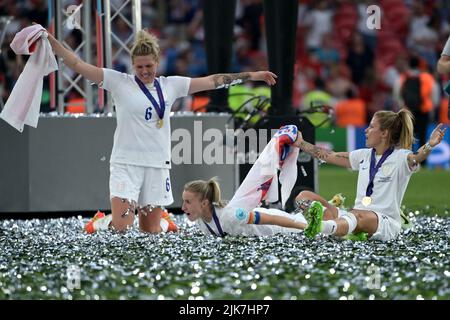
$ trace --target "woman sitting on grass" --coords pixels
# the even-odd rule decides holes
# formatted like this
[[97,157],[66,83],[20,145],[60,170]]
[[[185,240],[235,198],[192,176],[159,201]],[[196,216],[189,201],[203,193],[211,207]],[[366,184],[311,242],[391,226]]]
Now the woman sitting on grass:
[[305,235],[312,238],[319,233],[338,236],[344,236],[354,234],[367,233],[370,239],[386,241],[396,238],[401,230],[401,220],[400,207],[411,175],[419,169],[418,165],[426,159],[433,148],[442,141],[446,130],[441,123],[433,131],[428,142],[415,153],[411,151],[413,140],[413,116],[407,109],[403,109],[396,113],[391,111],[380,111],[375,113],[366,132],[366,148],[349,152],[334,152],[316,146],[304,141],[300,132],[295,144],[304,151],[325,162],[359,171],[357,186],[357,194],[354,208],[348,211],[336,208],[319,195],[309,191],[302,191],[295,200],[306,209],[305,217],[309,225],[305,230]]

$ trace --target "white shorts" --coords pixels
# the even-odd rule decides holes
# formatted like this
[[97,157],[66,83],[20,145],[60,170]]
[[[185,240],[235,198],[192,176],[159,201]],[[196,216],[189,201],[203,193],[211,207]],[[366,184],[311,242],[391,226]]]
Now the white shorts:
[[173,203],[173,198],[170,179],[169,169],[138,166],[124,164],[110,163],[110,198],[117,197],[135,201],[139,207],[143,207],[147,205],[166,206]]
[[388,241],[397,238],[401,231],[401,224],[397,221],[390,217],[386,215],[375,212],[378,218],[378,226],[376,231],[369,240],[375,240]]

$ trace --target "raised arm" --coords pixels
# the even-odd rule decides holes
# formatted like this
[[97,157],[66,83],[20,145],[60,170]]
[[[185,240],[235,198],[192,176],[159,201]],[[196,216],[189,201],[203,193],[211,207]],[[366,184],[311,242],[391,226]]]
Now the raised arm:
[[227,74],[215,74],[204,77],[196,78],[192,78],[189,90],[189,94],[191,94],[202,91],[224,88],[251,80],[252,81],[262,81],[266,82],[270,86],[275,84],[277,76],[273,73],[269,71],[259,71],[255,72],[247,72]]
[[349,152],[336,152],[325,149],[314,145],[305,141],[302,136],[300,130],[298,133],[297,139],[294,143],[294,146],[298,147],[305,152],[319,159],[328,163],[347,168],[351,168],[349,157]]
[[53,36],[48,32],[48,39],[56,55],[62,58],[65,65],[74,71],[80,74],[89,80],[94,82],[98,84],[103,81],[103,70],[93,65],[87,63],[81,60],[75,53],[70,50],[66,48]]
[[412,169],[422,162],[426,160],[428,156],[431,152],[433,147],[439,144],[442,140],[445,134],[446,128],[443,128],[443,124],[441,122],[433,131],[428,142],[423,146],[415,153],[410,153],[407,158],[408,162],[409,168]]

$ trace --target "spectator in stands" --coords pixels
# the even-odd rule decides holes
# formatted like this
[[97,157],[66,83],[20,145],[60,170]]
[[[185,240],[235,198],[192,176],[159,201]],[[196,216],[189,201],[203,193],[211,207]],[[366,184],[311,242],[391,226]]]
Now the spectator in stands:
[[314,54],[317,56],[319,62],[325,66],[328,70],[334,65],[339,63],[340,59],[340,55],[338,51],[333,46],[333,39],[332,34],[324,34],[322,40],[322,46],[316,50]]
[[349,89],[354,91],[358,90],[356,85],[351,81],[351,77],[349,68],[344,64],[338,64],[331,67],[329,76],[327,77],[326,86],[328,92],[338,101],[346,99],[347,93]]
[[419,145],[423,145],[426,141],[426,137],[427,127],[433,117],[433,113],[439,104],[440,100],[440,91],[437,83],[432,75],[419,69],[419,65],[420,61],[418,57],[413,55],[409,61],[409,68],[406,72],[402,74],[397,82],[394,86],[393,93],[399,107],[405,106],[413,113],[415,120],[415,137],[418,139]]
[[[321,77],[317,77],[314,82],[315,86],[314,90],[307,92],[304,97],[302,103],[301,111],[307,111],[312,108],[324,105],[331,106],[334,102],[333,97],[326,91],[324,82]],[[321,112],[312,112],[305,115],[311,122],[315,126],[329,126],[330,124],[326,122],[328,115]]]
[[343,127],[351,126],[362,127],[366,125],[366,106],[364,100],[357,97],[352,89],[347,90],[347,99],[337,103],[335,108],[336,122],[338,126]]
[[374,56],[372,50],[364,43],[363,38],[359,33],[355,33],[352,38],[351,44],[346,61],[346,63],[349,67],[351,71],[352,79],[353,83],[357,84],[361,84],[365,78],[368,71],[372,68],[373,64]]
[[408,59],[406,55],[401,55],[396,58],[395,63],[395,64],[388,67],[387,68],[383,75],[383,81],[385,85],[386,85],[392,90],[396,82],[400,79],[401,75],[405,73],[407,71],[408,67]]
[[[369,0],[354,2],[300,0],[296,45],[298,52],[297,63],[303,83],[300,90],[296,89],[297,96],[295,105],[299,105],[303,95],[310,87],[317,75],[327,80],[327,87],[333,97],[336,93],[328,87],[330,68],[316,59],[317,65],[305,59],[307,52],[303,47],[308,46],[314,50],[321,47],[316,44],[322,44],[317,35],[332,32],[336,34],[332,28],[333,19],[342,7],[357,7],[357,11],[348,10],[355,13],[359,12],[359,19],[357,29],[373,52],[377,52],[376,62],[372,69],[372,75],[377,83],[366,88],[357,83],[361,97],[366,101],[369,110],[377,110],[384,108],[384,101],[388,101],[389,106],[393,105],[392,90],[383,87],[380,92],[374,86],[379,84],[378,79],[384,75],[384,71],[394,63],[393,57],[397,56],[396,50],[386,50],[388,59],[379,55],[375,48],[380,46],[382,33],[393,30],[392,20],[396,18],[395,14],[389,15],[387,11],[395,7],[395,1],[384,1],[379,5],[383,10],[387,9],[382,18],[381,31],[367,29],[367,7],[375,2]],[[201,7],[198,0],[172,0],[161,6],[162,1],[150,1],[142,4],[142,21],[144,26],[154,28],[154,32],[161,32],[167,27],[175,27],[178,37],[173,44],[175,52],[163,50],[159,71],[163,74],[171,75],[175,73],[172,62],[178,58],[179,49],[188,40],[190,53],[188,74],[190,77],[201,76],[207,74],[203,46],[203,27],[201,21]],[[21,1],[3,0],[0,10],[0,14],[15,17],[7,29],[2,54],[6,68],[0,71],[0,79],[4,79],[3,92],[4,100],[8,99],[9,92],[20,73],[20,59],[17,60],[8,45],[12,40],[14,34],[31,23],[30,17],[42,24],[46,23],[47,0]],[[255,30],[264,26],[260,16],[262,0],[237,1],[236,19],[240,25],[253,25],[239,36],[249,42],[244,46],[235,46],[240,50],[231,72],[241,72],[255,69],[254,62],[251,51],[263,53],[262,59],[267,60],[267,55],[262,45],[264,41],[264,30]],[[428,1],[413,0],[401,3],[404,7],[403,12],[409,13],[411,7],[415,12],[407,26],[411,36],[420,35],[434,24],[429,25],[434,12],[439,9],[441,18],[449,20],[449,2],[445,0]],[[443,21],[440,26],[440,37],[434,48],[440,50],[448,36],[449,22]],[[340,57],[345,61],[349,47],[346,43],[340,43],[339,49]],[[394,33],[392,37],[399,41],[399,50],[407,44],[401,33]],[[131,73],[130,64],[127,59],[127,64],[113,65],[123,71],[125,65]],[[311,71],[312,66],[317,74],[305,77],[304,70]],[[131,33],[124,29],[119,35],[122,39]],[[445,54],[440,60],[438,72],[446,59]],[[113,20],[112,30],[121,29]],[[249,6],[259,7],[259,10],[250,10]],[[122,2],[114,0],[114,4],[120,6]],[[71,1],[64,1],[63,5],[68,6]],[[161,40],[169,35],[163,33]],[[170,55],[165,64],[165,55]],[[260,36],[251,34],[260,32]],[[92,28],[92,35],[97,30]],[[254,45],[255,50],[249,50]],[[302,29],[307,25],[309,29]],[[236,23],[235,28],[239,28]],[[369,98],[373,95],[374,99]]]
[[438,44],[439,39],[439,35],[438,31],[440,24],[440,19],[436,11],[430,17],[426,16],[427,21],[421,28],[417,28],[414,32],[409,35],[408,41],[409,49],[413,51],[418,52],[422,58],[426,61],[428,70],[431,70],[435,66],[437,61],[436,48]]
[[330,9],[328,1],[324,0],[320,0],[315,3],[315,8],[310,11],[310,13],[306,15],[306,21],[304,21],[304,25],[308,26],[308,31],[306,41],[306,46],[308,50],[312,50],[314,51],[318,49],[322,46],[322,39],[323,35],[332,32],[332,24],[333,10]]
[[373,0],[364,0],[358,2],[357,9],[359,17],[358,21],[357,30],[362,37],[365,47],[369,48],[374,53],[377,43],[377,36],[378,30],[374,28],[375,29],[369,29],[367,25],[367,21],[368,17],[367,8],[371,5],[375,4]]
[[261,18],[263,15],[263,8],[262,1],[256,0],[246,0],[244,1],[239,1],[238,7],[239,5],[238,15],[236,19],[237,24],[242,27],[244,35],[249,39],[251,48],[253,50],[258,50],[260,46],[260,40],[262,35],[262,31],[260,27]]

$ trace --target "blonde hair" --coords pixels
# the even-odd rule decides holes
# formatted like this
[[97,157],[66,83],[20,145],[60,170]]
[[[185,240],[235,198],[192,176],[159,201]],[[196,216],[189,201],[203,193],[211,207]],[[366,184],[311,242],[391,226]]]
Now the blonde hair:
[[225,204],[221,199],[221,194],[220,187],[215,177],[207,181],[201,180],[197,180],[186,183],[184,187],[184,191],[192,192],[199,195],[201,201],[206,199],[210,201],[210,203],[220,208],[224,208]]
[[135,41],[131,49],[131,55],[133,63],[136,56],[145,56],[150,55],[157,62],[159,62],[160,48],[158,44],[158,40],[157,37],[150,33],[145,30],[141,30],[137,32]]
[[388,130],[389,134],[389,145],[398,146],[405,149],[411,149],[412,145],[415,141],[414,134],[414,117],[411,112],[407,109],[403,108],[397,113],[390,111],[377,111],[374,115],[379,121],[381,130]]

